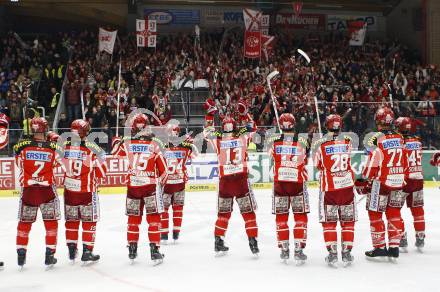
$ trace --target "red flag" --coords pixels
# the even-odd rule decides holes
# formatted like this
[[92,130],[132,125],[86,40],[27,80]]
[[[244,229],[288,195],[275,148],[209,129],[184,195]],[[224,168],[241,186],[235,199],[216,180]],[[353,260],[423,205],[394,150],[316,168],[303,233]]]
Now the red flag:
[[303,2],[294,2],[293,5],[293,9],[296,16],[298,17],[301,13],[303,5]]
[[261,41],[261,32],[257,31],[245,31],[244,46],[244,54],[246,58],[260,58],[261,54],[261,50],[262,46]]

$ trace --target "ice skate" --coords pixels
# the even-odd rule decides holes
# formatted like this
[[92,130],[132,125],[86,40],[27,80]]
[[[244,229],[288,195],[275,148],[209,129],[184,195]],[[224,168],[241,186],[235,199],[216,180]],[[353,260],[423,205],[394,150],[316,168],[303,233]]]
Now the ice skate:
[[26,249],[22,248],[18,249],[17,250],[17,257],[19,269],[22,270],[26,262]]
[[254,255],[257,257],[258,257],[259,253],[258,243],[256,238],[254,237],[250,237],[249,240],[249,246],[252,253]]
[[216,257],[218,257],[226,255],[229,249],[230,248],[224,245],[224,241],[221,237],[217,236],[215,236],[215,249]]
[[391,262],[397,262],[397,260],[399,257],[399,248],[397,247],[389,247],[388,250],[388,257]]
[[177,244],[179,238],[180,232],[178,231],[173,231],[173,243],[176,244]]
[[424,239],[425,239],[425,235],[424,232],[421,232],[416,234],[416,240],[415,245],[417,249],[420,253],[423,253],[423,249],[425,244]]
[[375,261],[383,261],[387,260],[388,254],[386,247],[382,248],[375,248],[372,250],[365,252],[366,257],[368,260]]
[[0,261],[0,270],[3,270],[4,266],[4,262]]
[[399,249],[401,253],[408,253],[408,246],[407,233],[405,232],[401,239],[399,246]]
[[325,261],[328,265],[328,266],[332,267],[337,268],[338,258],[337,249],[336,245],[333,245],[327,248],[329,253],[326,257],[325,260]]
[[161,244],[166,245],[168,244],[168,233],[162,233],[160,237]]
[[156,244],[152,243],[150,243],[150,246],[151,258],[153,262],[154,267],[155,266],[163,263],[163,261],[164,255],[160,253],[159,248]]
[[287,264],[290,257],[290,254],[289,243],[287,242],[281,244],[281,252],[280,257],[283,263]]
[[301,265],[305,264],[305,263],[307,259],[307,255],[305,255],[302,248],[295,248],[294,253],[294,257],[295,263],[297,266],[301,266]]
[[45,262],[46,270],[48,270],[52,269],[55,264],[57,263],[57,259],[54,257],[55,253],[55,251],[49,248],[46,248],[45,258]]
[[131,244],[130,242],[128,246],[127,246],[129,250],[129,254],[128,256],[132,264],[134,263],[134,261],[137,257],[137,243],[133,242]]
[[91,250],[85,245],[83,245],[83,253],[81,259],[83,265],[92,264],[90,263],[95,263],[100,260],[100,256],[98,255],[93,254],[92,250]]
[[351,250],[346,250],[348,251],[342,251],[341,255],[342,257],[343,266],[346,267],[347,267],[353,264],[354,258],[351,253]]
[[67,245],[68,249],[69,259],[73,265],[75,262],[75,260],[77,256],[77,245],[74,243],[68,243]]

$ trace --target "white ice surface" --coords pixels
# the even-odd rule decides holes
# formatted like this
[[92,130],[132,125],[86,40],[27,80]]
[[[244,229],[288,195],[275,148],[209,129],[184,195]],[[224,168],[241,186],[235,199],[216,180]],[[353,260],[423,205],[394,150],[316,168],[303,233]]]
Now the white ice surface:
[[440,215],[440,190],[432,188],[426,191],[426,205],[427,233],[425,253],[421,254],[414,249],[414,233],[409,210],[405,208],[403,212],[409,232],[410,253],[401,255],[398,263],[373,263],[365,260],[363,252],[371,247],[368,222],[363,201],[359,209],[359,221],[356,227],[354,255],[356,260],[352,267],[335,269],[327,267],[324,260],[326,253],[323,241],[322,230],[317,218],[317,190],[311,190],[312,211],[309,217],[308,245],[305,251],[309,258],[304,266],[298,267],[291,263],[287,265],[280,262],[276,240],[274,216],[271,212],[271,190],[257,190],[256,195],[259,206],[257,217],[259,229],[260,258],[252,258],[244,231],[244,224],[239,212],[234,212],[226,238],[230,251],[226,257],[215,258],[213,250],[213,231],[216,214],[216,194],[212,192],[187,193],[183,227],[179,244],[161,247],[166,256],[163,265],[153,267],[149,258],[146,237],[146,224],[142,224],[141,244],[137,261],[133,266],[129,263],[126,246],[126,218],[124,214],[125,195],[110,195],[101,197],[101,209],[102,219],[99,223],[95,251],[101,255],[101,261],[93,266],[83,267],[78,263],[73,266],[68,263],[63,221],[60,221],[59,240],[57,256],[59,261],[52,271],[44,271],[44,229],[40,218],[31,231],[27,262],[24,270],[20,272],[17,267],[15,246],[17,198],[0,198],[0,257],[7,265],[0,273],[0,292],[81,291],[249,291],[397,291],[440,291]]

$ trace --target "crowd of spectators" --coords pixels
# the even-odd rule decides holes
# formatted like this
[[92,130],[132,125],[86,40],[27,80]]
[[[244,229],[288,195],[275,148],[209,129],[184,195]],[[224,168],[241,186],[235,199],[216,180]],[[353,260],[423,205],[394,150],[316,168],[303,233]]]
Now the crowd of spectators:
[[[439,89],[440,71],[435,66],[423,65],[415,52],[396,41],[367,41],[363,47],[350,47],[345,34],[309,35],[293,37],[291,33],[279,31],[275,34],[276,42],[268,60],[264,57],[254,60],[243,58],[242,31],[236,29],[218,33],[202,34],[197,46],[192,35],[179,35],[159,36],[156,49],[137,48],[134,34],[125,35],[119,34],[113,56],[97,52],[97,32],[85,31],[39,38],[21,43],[12,33],[0,41],[0,108],[7,111],[12,120],[11,127],[19,127],[23,117],[22,110],[27,100],[46,108],[47,113],[53,113],[61,91],[65,93],[66,110],[59,117],[58,129],[68,128],[72,120],[82,117],[81,97],[84,102],[85,115],[94,129],[114,129],[117,122],[116,115],[118,88],[120,95],[120,125],[124,124],[126,117],[136,108],[146,108],[155,113],[159,120],[152,119],[152,123],[166,123],[172,116],[170,102],[181,84],[189,80],[206,79],[211,86],[206,96],[215,99],[222,114],[237,114],[239,103],[244,103],[256,122],[262,128],[276,125],[265,76],[276,68],[281,74],[272,84],[279,112],[292,112],[302,133],[318,131],[313,97],[317,95],[320,120],[324,121],[329,113],[340,113],[344,119],[344,130],[362,134],[374,128],[373,114],[379,105],[390,104],[390,94],[394,100],[393,108],[397,115],[412,116],[418,132],[430,146],[439,147]],[[309,65],[296,51],[299,47],[308,53],[312,60]],[[121,59],[122,78],[118,87],[119,64]]]

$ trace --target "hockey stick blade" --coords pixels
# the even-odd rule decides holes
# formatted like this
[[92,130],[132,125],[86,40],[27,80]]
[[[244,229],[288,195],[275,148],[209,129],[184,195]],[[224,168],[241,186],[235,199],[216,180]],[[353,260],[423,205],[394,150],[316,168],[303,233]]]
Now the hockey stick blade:
[[306,59],[307,63],[310,63],[311,59],[310,58],[303,50],[299,49],[297,49],[297,52],[300,54]]
[[272,71],[267,77],[267,81],[269,84],[270,80],[271,80],[277,75],[280,73],[276,70]]

